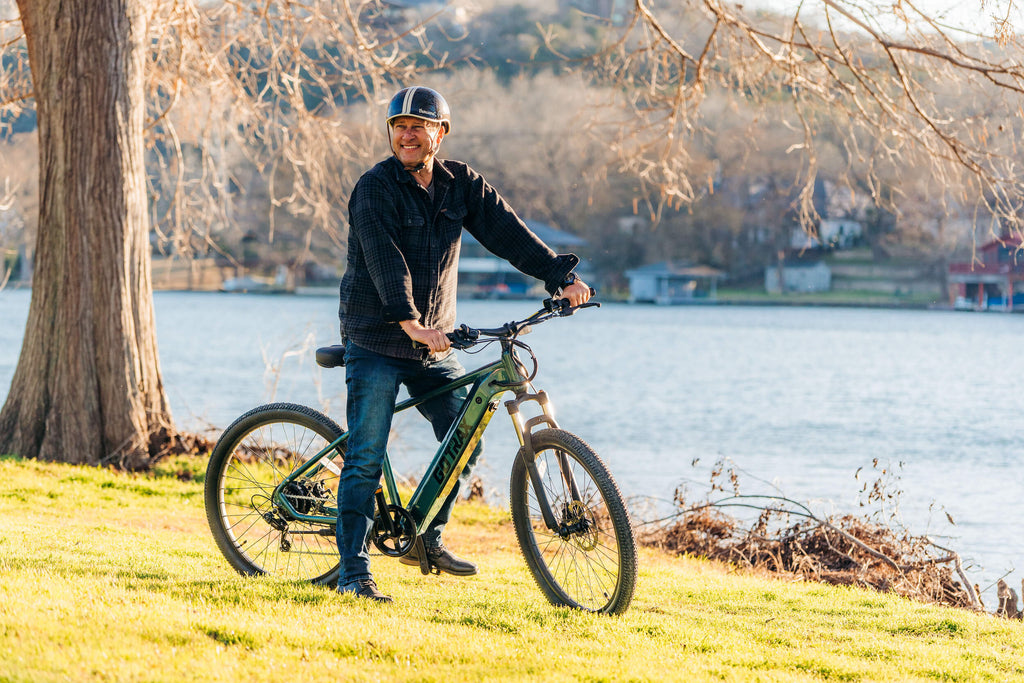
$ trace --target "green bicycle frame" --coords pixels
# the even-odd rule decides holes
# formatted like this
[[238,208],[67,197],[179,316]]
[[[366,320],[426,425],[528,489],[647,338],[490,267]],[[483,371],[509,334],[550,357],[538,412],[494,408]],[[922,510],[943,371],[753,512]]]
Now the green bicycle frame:
[[[557,426],[549,410],[545,392],[528,393],[529,381],[525,368],[510,345],[504,342],[501,358],[422,396],[399,402],[394,409],[395,414],[415,407],[462,387],[471,385],[468,396],[411,498],[407,508],[416,524],[416,535],[421,534],[432,521],[454,487],[498,406],[501,394],[511,390],[516,393],[516,400],[505,402],[521,445],[528,445],[532,428],[541,423]],[[336,523],[337,510],[325,509],[335,513],[335,517],[299,513],[281,492],[289,482],[302,477],[314,475],[322,469],[329,469],[337,475],[340,471],[331,459],[331,452],[339,449],[349,437],[346,432],[286,477],[275,490],[273,497],[296,521],[332,526]],[[391,504],[402,504],[389,459],[386,453],[382,465],[385,491]],[[543,413],[524,422],[520,416],[520,405],[526,401],[537,401]],[[545,520],[551,525],[555,522],[546,501],[540,501]],[[532,458],[532,449],[527,448],[529,456],[527,465],[533,480],[538,476]]]

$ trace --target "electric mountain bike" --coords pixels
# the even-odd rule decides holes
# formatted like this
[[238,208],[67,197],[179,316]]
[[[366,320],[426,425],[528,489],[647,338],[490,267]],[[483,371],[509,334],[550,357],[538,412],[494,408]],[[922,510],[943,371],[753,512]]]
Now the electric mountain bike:
[[[636,542],[627,509],[609,471],[587,442],[557,426],[548,395],[532,386],[539,366],[535,353],[520,339],[532,326],[601,304],[593,302],[572,308],[567,300],[547,300],[537,313],[494,329],[474,329],[463,325],[448,335],[456,349],[479,351],[493,343],[501,347],[499,358],[428,394],[397,403],[395,413],[408,410],[458,387],[469,387],[468,397],[411,497],[403,503],[388,457],[384,458],[382,482],[376,493],[376,513],[368,540],[385,556],[400,558],[422,542],[420,534],[427,528],[459,477],[505,393],[513,396],[504,402],[521,445],[512,464],[509,503],[518,543],[533,577],[550,603],[603,613],[624,613],[632,599],[637,573]],[[290,403],[276,403],[253,408],[227,427],[211,453],[205,483],[205,507],[213,536],[232,568],[243,574],[268,574],[287,579],[333,585],[340,571],[336,535],[338,477],[344,464],[347,433],[336,421],[309,407]],[[317,349],[317,363],[323,367],[338,367],[344,364],[344,347],[333,346]],[[420,544],[420,569],[425,575],[433,569]]]

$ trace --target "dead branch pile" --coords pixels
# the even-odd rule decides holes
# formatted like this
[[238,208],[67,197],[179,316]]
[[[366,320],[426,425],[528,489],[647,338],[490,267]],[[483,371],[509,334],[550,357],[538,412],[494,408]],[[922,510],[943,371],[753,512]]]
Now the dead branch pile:
[[[782,497],[736,495],[688,506],[677,491],[676,502],[678,512],[641,537],[643,542],[679,554],[689,554],[756,569],[787,574],[825,583],[862,586],[926,602],[979,610],[983,608],[976,587],[969,584],[963,572],[958,555],[922,536],[914,536],[853,515],[819,518],[803,505]],[[754,524],[745,524],[722,510],[729,507],[761,510]]]

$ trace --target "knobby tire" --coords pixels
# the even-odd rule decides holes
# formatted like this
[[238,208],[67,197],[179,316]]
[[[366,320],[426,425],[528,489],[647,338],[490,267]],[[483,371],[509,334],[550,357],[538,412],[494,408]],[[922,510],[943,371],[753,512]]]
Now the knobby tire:
[[[289,580],[310,581],[317,584],[332,584],[338,580],[339,558],[333,527],[317,526],[291,519],[272,499],[272,493],[286,476],[343,434],[342,427],[320,412],[297,404],[275,403],[250,410],[232,423],[221,436],[211,454],[206,476],[204,496],[207,518],[217,545],[233,568],[245,575],[267,574]],[[303,479],[302,487],[289,490],[289,500],[296,508],[322,515],[324,507],[337,509],[338,471],[343,463],[343,453],[335,451],[330,459],[335,467],[321,468],[311,479]]]
[[[581,438],[559,429],[545,429],[534,434],[531,440],[546,496],[557,520],[575,530],[561,535],[546,527],[525,462],[525,449],[520,449],[513,465],[510,488],[510,508],[518,541],[531,573],[550,603],[601,613],[620,614],[627,610],[632,598],[637,576],[637,555],[635,538],[626,507],[612,477],[596,453]],[[575,483],[576,496],[569,484]],[[572,476],[566,477],[565,466]]]

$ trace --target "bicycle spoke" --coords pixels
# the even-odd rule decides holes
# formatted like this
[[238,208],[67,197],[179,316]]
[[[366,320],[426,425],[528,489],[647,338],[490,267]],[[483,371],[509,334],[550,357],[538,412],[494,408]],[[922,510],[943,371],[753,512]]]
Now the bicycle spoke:
[[[338,561],[333,526],[336,511],[327,516],[327,509],[336,510],[337,475],[327,468],[314,466],[307,475],[291,478],[292,474],[341,436],[341,429],[327,418],[307,408],[290,404],[275,404],[250,411],[228,428],[212,454],[207,484],[207,513],[218,544],[234,567],[245,573],[266,573],[281,577],[323,581],[336,570]],[[294,519],[296,513],[323,519],[323,527]],[[324,453],[324,457],[337,462],[341,455],[340,449]],[[328,535],[307,533],[330,528]]]
[[[535,464],[543,494],[559,527],[555,530],[548,529],[532,479],[527,476],[524,461],[516,460],[511,490],[513,517],[521,546],[536,579],[551,601],[594,611],[620,612],[628,606],[635,581],[635,547],[627,515],[612,481],[595,454],[578,438],[560,430],[553,429],[542,432],[546,437],[535,437],[534,450]],[[610,503],[616,504],[614,511],[608,507]]]

